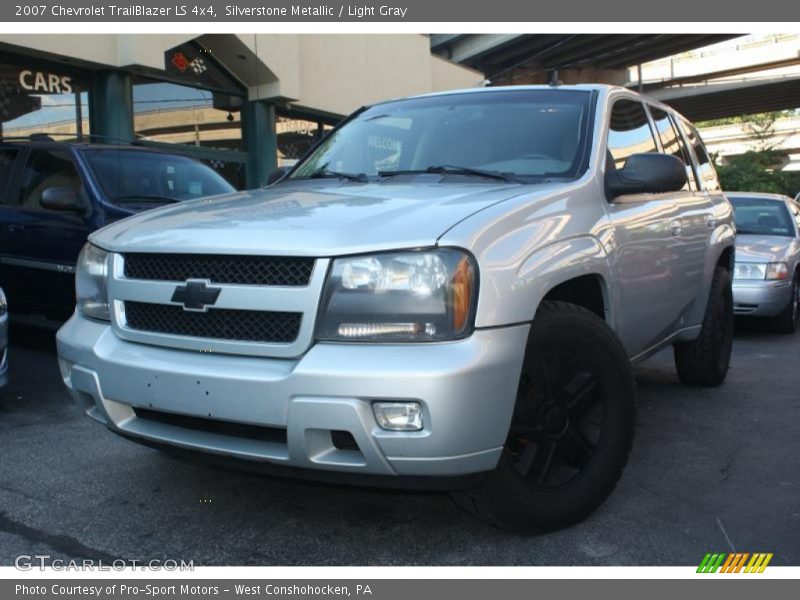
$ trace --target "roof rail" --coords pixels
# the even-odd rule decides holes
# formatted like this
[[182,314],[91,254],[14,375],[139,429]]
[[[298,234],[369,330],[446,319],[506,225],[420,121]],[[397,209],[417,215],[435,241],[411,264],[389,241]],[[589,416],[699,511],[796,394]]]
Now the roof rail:
[[12,136],[0,135],[0,142],[7,141],[57,141],[53,137],[68,137],[73,139],[70,140],[79,143],[95,140],[102,142],[114,142],[127,145],[142,145],[141,141],[136,139],[132,140],[97,134],[83,134],[53,133],[34,133],[24,136]]

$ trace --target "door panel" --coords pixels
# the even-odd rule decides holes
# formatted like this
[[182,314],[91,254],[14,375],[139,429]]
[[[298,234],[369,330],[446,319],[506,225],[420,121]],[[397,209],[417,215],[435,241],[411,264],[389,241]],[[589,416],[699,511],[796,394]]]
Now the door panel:
[[707,264],[713,235],[717,225],[715,203],[724,202],[713,166],[701,139],[695,128],[685,120],[675,118],[672,124],[680,130],[678,139],[688,163],[687,175],[693,183],[691,197],[683,198],[682,205],[683,217],[689,225],[687,232],[687,243],[690,247],[687,266],[687,275],[692,293],[685,315],[686,326],[701,324],[707,301],[707,281],[710,281],[711,273],[706,273]]
[[706,194],[696,180],[692,155],[688,149],[674,121],[666,111],[651,105],[650,110],[654,126],[664,153],[670,154],[682,160],[687,166],[687,182],[682,191],[674,194],[680,214],[681,232],[678,238],[682,245],[681,260],[676,264],[674,293],[678,299],[680,307],[680,314],[675,327],[680,328],[692,325],[689,318],[694,311],[698,295],[703,288],[705,264],[711,232],[713,231],[713,208]]
[[41,206],[40,199],[44,190],[53,187],[69,187],[83,196],[86,206],[90,206],[79,175],[67,152],[51,150],[32,150],[27,157],[21,176],[16,205],[5,205],[0,236],[0,258],[3,280],[9,299],[10,310],[17,314],[26,314],[58,321],[67,319],[74,307],[74,267],[80,250],[92,228],[85,213],[47,210]]
[[680,268],[684,248],[681,241],[682,226],[675,233],[675,225],[680,222],[680,211],[674,198],[668,195],[627,196],[610,204],[608,213],[614,230],[613,264],[619,293],[619,334],[630,356],[633,357],[669,336],[675,329],[680,312],[679,302],[676,298],[676,270]]
[[[615,281],[618,287],[618,332],[629,355],[634,357],[674,333],[681,310],[682,299],[675,293],[676,284],[681,278],[676,273],[682,266],[686,250],[682,238],[684,226],[680,209],[674,194],[642,194],[617,197],[609,203],[608,214],[614,230],[614,248],[612,253]],[[612,107],[609,124],[607,170],[623,168],[628,157],[633,154],[659,151],[646,111],[640,100],[616,100]]]

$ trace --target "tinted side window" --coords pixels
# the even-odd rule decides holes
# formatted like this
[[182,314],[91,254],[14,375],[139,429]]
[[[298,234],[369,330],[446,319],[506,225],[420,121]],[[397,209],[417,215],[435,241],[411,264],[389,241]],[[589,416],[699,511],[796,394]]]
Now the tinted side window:
[[695,185],[691,159],[688,154],[685,147],[668,114],[664,111],[655,107],[650,107],[651,113],[664,153],[672,155],[682,160],[687,167],[687,183],[683,189],[686,190],[693,190],[697,189]]
[[678,142],[685,158],[687,177],[689,187],[692,191],[696,191],[700,189],[699,179],[694,164],[693,151],[687,146],[684,138],[680,133],[680,129],[675,116],[671,116],[670,120],[674,129],[678,135]]
[[685,120],[681,118],[681,122],[689,144],[693,147],[695,155],[697,159],[698,175],[700,179],[704,182],[705,189],[711,191],[718,191],[720,188],[714,167],[703,143],[695,127]]
[[15,204],[17,199],[9,197],[9,191],[8,187],[13,175],[13,169],[18,154],[18,150],[13,148],[4,148],[0,150],[0,204]]
[[645,111],[641,102],[630,100],[618,100],[613,105],[610,118],[608,138],[608,149],[617,169],[623,168],[629,156],[639,153],[657,152],[657,146]]
[[33,209],[41,209],[40,199],[43,192],[49,188],[70,188],[80,193],[82,189],[81,179],[74,165],[66,152],[45,150],[33,150],[26,161],[22,176],[18,203],[24,208]]

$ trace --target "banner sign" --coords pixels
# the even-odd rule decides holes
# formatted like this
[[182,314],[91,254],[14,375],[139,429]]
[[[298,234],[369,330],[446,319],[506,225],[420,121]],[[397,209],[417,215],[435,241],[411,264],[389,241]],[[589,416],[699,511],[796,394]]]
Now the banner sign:
[[122,580],[83,580],[65,578],[61,580],[50,579],[0,580],[0,597],[7,599],[53,600],[84,600],[90,598],[110,600],[203,600],[214,598],[221,600],[246,599],[297,600],[307,599],[324,600],[417,600],[455,598],[462,600],[498,598],[556,597],[561,598],[600,597],[646,598],[653,600],[687,599],[713,596],[734,600],[754,597],[789,598],[796,596],[796,581],[776,579],[752,579],[748,580],[724,578],[712,584],[706,580],[701,586],[693,579],[659,580],[546,580],[512,579],[502,580],[346,579],[216,580],[170,580],[161,578]]
[[34,22],[93,22],[97,21],[160,22],[574,22],[651,22],[655,17],[663,21],[690,20],[694,22],[766,22],[779,20],[784,23],[800,20],[800,4],[776,0],[761,0],[757,5],[741,0],[732,0],[721,5],[717,3],[699,3],[688,0],[672,0],[667,9],[656,10],[655,3],[636,0],[607,0],[603,2],[588,2],[584,0],[561,0],[557,2],[521,2],[517,0],[495,0],[489,4],[472,0],[430,2],[426,0],[385,0],[377,2],[326,3],[315,0],[203,0],[196,4],[164,0],[144,0],[128,3],[93,2],[89,0],[59,0],[51,2],[21,3],[3,3],[0,7],[1,21]]

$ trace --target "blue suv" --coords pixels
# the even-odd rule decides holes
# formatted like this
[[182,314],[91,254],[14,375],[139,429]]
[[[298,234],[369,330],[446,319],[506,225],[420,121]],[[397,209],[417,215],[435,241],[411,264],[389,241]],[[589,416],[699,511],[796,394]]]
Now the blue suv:
[[41,137],[25,141],[0,141],[0,281],[13,307],[12,320],[43,326],[57,326],[71,315],[75,307],[74,272],[79,252],[91,232],[107,224],[141,211],[170,203],[236,191],[225,179],[204,163],[185,156],[143,146],[61,142]]

